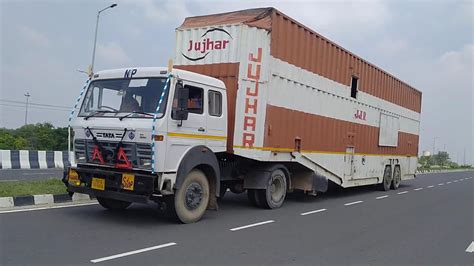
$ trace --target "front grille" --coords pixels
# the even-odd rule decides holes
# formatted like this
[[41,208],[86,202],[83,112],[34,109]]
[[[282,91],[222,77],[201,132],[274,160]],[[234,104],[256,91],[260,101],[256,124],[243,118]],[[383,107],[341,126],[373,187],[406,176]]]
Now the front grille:
[[[122,142],[122,147],[125,152],[126,156],[135,168],[144,168],[146,169],[151,168],[151,164],[144,166],[145,160],[151,161],[151,146],[150,144]],[[93,161],[93,150],[96,145],[93,140],[76,139],[74,143],[75,144],[74,149],[75,147],[76,160],[80,161],[84,161],[88,163],[99,163],[98,160]],[[103,141],[98,141],[102,149],[102,156],[106,165],[113,166],[115,165],[117,156],[117,146],[119,142]]]

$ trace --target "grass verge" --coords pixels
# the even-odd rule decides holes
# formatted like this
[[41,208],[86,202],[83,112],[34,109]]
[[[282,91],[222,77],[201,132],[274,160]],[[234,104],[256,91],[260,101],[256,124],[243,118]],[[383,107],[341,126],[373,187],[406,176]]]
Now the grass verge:
[[20,196],[24,196],[42,194],[63,194],[67,193],[66,188],[64,184],[60,179],[48,179],[46,180],[22,181],[8,181],[0,182],[0,197]]

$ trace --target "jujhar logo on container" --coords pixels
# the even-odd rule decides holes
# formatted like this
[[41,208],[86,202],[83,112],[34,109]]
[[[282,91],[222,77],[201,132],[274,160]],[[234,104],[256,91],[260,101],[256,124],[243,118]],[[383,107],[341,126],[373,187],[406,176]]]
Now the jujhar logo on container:
[[[202,60],[208,56],[212,52],[216,50],[225,50],[229,48],[230,42],[233,38],[229,32],[221,28],[210,28],[203,34],[201,36],[199,40],[190,40],[188,44],[187,55],[182,51],[182,56],[191,61],[197,61]],[[219,34],[219,36],[224,36],[227,38],[215,38],[211,35],[215,35],[216,32],[222,32],[225,34]],[[198,56],[194,57],[189,54],[196,54],[197,52]],[[228,38],[225,36],[227,34]]]

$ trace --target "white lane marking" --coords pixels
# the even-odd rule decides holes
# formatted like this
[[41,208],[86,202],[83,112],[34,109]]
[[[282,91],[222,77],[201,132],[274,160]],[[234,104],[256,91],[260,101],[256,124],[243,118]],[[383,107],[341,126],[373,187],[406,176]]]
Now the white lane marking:
[[449,181],[445,184],[451,184],[453,182]]
[[32,208],[22,209],[8,210],[4,211],[0,211],[0,214],[9,213],[23,212],[34,211],[52,209],[56,209],[74,207],[78,207],[92,205],[96,205],[99,203],[97,202],[94,202],[90,203],[86,203],[70,205],[52,206],[48,207]]
[[316,213],[326,211],[326,209],[318,209],[320,210],[316,210],[303,213],[299,214],[303,216]]
[[440,186],[444,185],[444,183],[439,183],[438,186]]
[[465,251],[470,253],[474,252],[474,241],[472,241],[470,245],[469,245]]
[[265,221],[257,223],[247,225],[234,228],[228,230],[232,231],[236,231],[248,228],[257,226],[271,223],[276,222],[273,220],[267,220],[269,221]]
[[458,180],[454,180],[453,182],[458,182]]
[[424,189],[422,188],[418,188],[414,189],[414,191],[418,191]]
[[463,181],[465,179],[463,178],[461,179],[459,179],[459,181]]
[[431,185],[426,188],[433,188],[434,186],[435,185]]
[[101,258],[91,260],[92,263],[97,263],[105,261],[123,257],[132,255],[149,251],[163,248],[171,246],[177,245],[177,244],[173,242],[169,242],[171,243],[168,243],[156,246],[150,247],[132,251],[119,254]]
[[404,191],[402,192],[401,192],[396,193],[400,195],[403,194],[408,193],[408,191]]
[[376,199],[383,199],[389,197],[388,195],[386,195],[382,196],[376,197]]
[[364,201],[354,201],[356,202],[352,202],[344,204],[346,206],[348,206],[361,203]]

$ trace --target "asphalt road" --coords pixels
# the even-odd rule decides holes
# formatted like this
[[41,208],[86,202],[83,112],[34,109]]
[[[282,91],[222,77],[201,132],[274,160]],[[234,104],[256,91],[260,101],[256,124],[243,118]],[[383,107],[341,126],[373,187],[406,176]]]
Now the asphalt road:
[[[153,205],[135,205],[123,212],[106,211],[96,204],[84,206],[9,213],[0,213],[0,265],[121,265],[291,265],[474,265],[474,253],[465,252],[474,240],[473,206],[474,202],[474,172],[457,172],[459,173],[419,175],[417,179],[403,182],[399,190],[385,192],[369,187],[333,191],[315,198],[289,197],[282,208],[275,210],[262,210],[250,206],[245,194],[237,195],[229,193],[221,203],[219,212],[209,211],[199,223],[186,225],[176,224],[160,216]],[[251,227],[246,225],[261,224]]]
[[0,169],[0,182],[5,181],[13,181],[34,180],[42,180],[52,178],[63,178],[63,168],[52,168],[50,169]]

